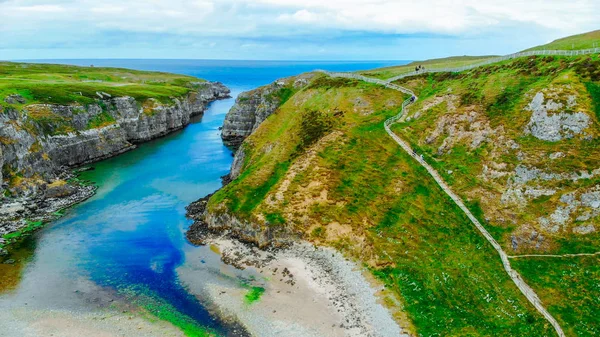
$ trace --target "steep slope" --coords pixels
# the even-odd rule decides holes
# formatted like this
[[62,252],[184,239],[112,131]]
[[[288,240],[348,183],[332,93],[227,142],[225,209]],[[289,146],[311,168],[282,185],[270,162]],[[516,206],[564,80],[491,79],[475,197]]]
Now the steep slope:
[[192,214],[197,221],[188,234],[193,241],[202,242],[202,230],[228,231],[236,237],[262,246],[279,245],[299,237],[319,244],[332,246],[363,262],[388,288],[383,297],[402,326],[420,335],[553,335],[553,330],[519,292],[505,272],[494,251],[472,226],[466,217],[427,175],[423,169],[388,137],[383,128],[383,121],[398,113],[404,98],[398,92],[376,85],[348,79],[331,78],[315,73],[310,82],[300,88],[247,138],[236,155],[240,175],[209,199],[206,214]]
[[564,254],[594,253],[600,251],[598,230],[600,210],[598,177],[600,167],[598,109],[598,84],[600,80],[600,59],[595,55],[587,57],[569,58],[534,57],[477,69],[465,73],[428,75],[403,79],[400,83],[420,93],[420,100],[393,130],[404,138],[438,170],[455,191],[470,202],[471,208],[507,251],[517,256],[534,254],[541,257],[520,257],[513,264],[548,306],[548,310],[560,321],[568,335],[592,336],[598,333],[600,325],[596,311],[598,291],[590,282],[600,276],[592,264],[598,262],[598,256],[552,256]]
[[93,194],[94,187],[79,183],[68,169],[110,157],[135,148],[135,144],[153,139],[182,128],[189,123],[191,117],[202,114],[209,102],[229,96],[229,90],[220,83],[213,83],[186,76],[108,68],[88,68],[67,66],[6,63],[0,63],[0,140],[0,159],[3,181],[0,191],[4,193],[0,209],[0,235],[32,229],[55,212]]

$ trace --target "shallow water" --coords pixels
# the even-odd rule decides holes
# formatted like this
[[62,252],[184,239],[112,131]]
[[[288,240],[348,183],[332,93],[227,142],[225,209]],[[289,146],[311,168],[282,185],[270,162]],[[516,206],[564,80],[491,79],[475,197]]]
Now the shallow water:
[[[215,273],[228,273],[208,247],[192,247],[185,239],[184,232],[191,222],[185,218],[185,205],[216,190],[221,186],[220,177],[227,174],[232,160],[232,152],[222,144],[219,129],[226,113],[234,102],[233,98],[213,103],[203,117],[197,119],[183,130],[160,139],[141,145],[138,149],[93,165],[95,170],[82,173],[81,178],[91,180],[99,186],[98,193],[91,199],[70,209],[63,218],[51,224],[26,241],[13,255],[19,260],[17,265],[0,268],[0,281],[13,283],[6,292],[0,296],[0,307],[55,309],[80,311],[92,311],[115,306],[115,301],[143,307],[154,313],[170,311],[190,322],[224,334],[231,334],[231,328],[209,313],[204,304],[189,293],[179,281],[176,269],[184,263],[186,252],[200,249],[208,268]],[[217,61],[137,60],[68,60],[61,63],[89,65],[115,66],[182,73],[222,82],[232,90],[232,96],[283,77],[319,68],[330,70],[355,70],[390,65],[384,62],[352,63]]]

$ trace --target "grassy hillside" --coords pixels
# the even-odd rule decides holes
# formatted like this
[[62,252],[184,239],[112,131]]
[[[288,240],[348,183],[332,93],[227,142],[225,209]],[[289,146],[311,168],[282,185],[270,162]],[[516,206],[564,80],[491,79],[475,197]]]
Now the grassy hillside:
[[401,150],[385,132],[382,125],[385,119],[398,113],[403,97],[395,91],[353,80],[328,78],[318,74],[307,86],[295,92],[277,112],[268,118],[244,144],[246,158],[241,176],[216,193],[209,202],[209,211],[234,213],[237,217],[266,226],[285,227],[316,243],[336,247],[364,263],[388,287],[384,299],[402,325],[421,336],[454,335],[552,336],[553,330],[519,292],[504,271],[497,255],[461,212],[417,163]]
[[[0,105],[9,106],[3,99],[8,96],[14,94],[19,94],[27,100],[27,104],[41,103],[62,104],[70,104],[74,103],[87,104],[94,102],[98,97],[96,92],[103,92],[115,96],[131,96],[140,101],[151,98],[166,102],[171,97],[179,97],[188,93],[195,83],[201,81],[197,78],[181,75],[113,68],[82,67],[65,65],[0,62]],[[11,105],[19,107],[24,104],[15,103]]]
[[[598,205],[582,203],[581,200],[596,200],[600,182],[597,169],[600,165],[600,57],[594,56],[573,58],[545,57],[525,58],[455,74],[434,74],[402,79],[399,84],[413,89],[420,98],[402,122],[393,126],[394,131],[412,144],[413,148],[440,172],[444,178],[467,203],[509,254],[547,254],[588,253],[600,251],[600,222]],[[522,258],[513,260],[516,268],[536,290],[544,302],[571,336],[595,336],[600,329],[597,301],[600,291],[594,280],[600,279],[600,270],[591,266],[598,259],[574,257],[565,259],[543,258]],[[576,114],[584,114],[588,119],[587,126],[579,133],[568,133],[560,140],[543,139],[545,134],[529,134],[533,114],[532,107],[539,92],[544,95],[544,106],[548,108],[546,120],[558,123]],[[527,174],[519,175],[519,171],[535,174],[524,180]]]
[[558,39],[547,44],[531,48],[526,50],[570,50],[587,49],[596,47],[600,47],[600,30],[596,30],[589,32],[585,33]]
[[[570,179],[572,175],[591,172],[600,166],[599,96],[597,90],[600,79],[600,59],[596,56],[573,58],[533,57],[475,69],[469,72],[454,74],[430,74],[401,80],[400,84],[413,89],[420,97],[403,122],[392,128],[436,166],[453,189],[467,199],[473,199],[473,208],[480,208],[499,241],[512,250],[511,238],[530,235],[534,229],[547,235],[539,248],[527,241],[520,245],[515,252],[528,253],[541,250],[551,253],[565,253],[591,251],[599,247],[600,237],[596,232],[585,235],[574,233],[573,229],[585,222],[576,220],[576,215],[588,211],[583,209],[574,212],[558,231],[543,228],[538,219],[549,215],[565,202],[560,200],[563,194],[584,192],[598,184],[596,174],[586,179]],[[528,108],[536,94],[540,92],[546,94],[546,101],[567,105],[567,100],[573,99],[573,106],[564,106],[561,110],[564,114],[582,112],[590,118],[587,127],[581,134],[557,141],[541,139],[527,133],[532,113]],[[556,176],[532,180],[516,187],[513,180],[516,169],[524,167],[538,170]],[[536,189],[512,200],[515,187]]]
[[532,286],[550,311],[562,324],[563,328],[568,336],[600,336],[600,286],[598,282],[600,275],[600,259],[596,257],[577,257],[575,258],[522,258],[513,260],[513,266],[517,268],[526,281]]
[[396,76],[414,71],[416,67],[420,65],[428,69],[450,68],[466,66],[466,65],[475,64],[498,56],[454,56],[456,57],[451,57],[412,62],[406,65],[381,68],[371,70],[361,71],[360,74],[381,79],[387,79]]

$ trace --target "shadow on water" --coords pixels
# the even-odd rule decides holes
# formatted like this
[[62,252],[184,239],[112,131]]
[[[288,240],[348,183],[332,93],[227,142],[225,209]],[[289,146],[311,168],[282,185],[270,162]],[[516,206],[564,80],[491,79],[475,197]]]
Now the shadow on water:
[[11,245],[11,246],[8,250],[8,254],[0,258],[0,294],[16,289],[21,279],[22,274],[27,265],[32,259],[34,255],[36,247],[36,240],[33,236],[29,236]]

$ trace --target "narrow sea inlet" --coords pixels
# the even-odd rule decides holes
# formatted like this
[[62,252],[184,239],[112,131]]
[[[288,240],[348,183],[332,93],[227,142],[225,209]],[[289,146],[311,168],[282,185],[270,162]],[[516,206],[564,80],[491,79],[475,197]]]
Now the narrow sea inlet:
[[92,165],[94,170],[82,173],[81,178],[94,182],[99,187],[96,196],[67,211],[65,216],[29,238],[11,253],[16,262],[0,268],[0,281],[3,285],[0,297],[0,336],[39,336],[61,331],[68,326],[71,332],[114,329],[115,335],[140,336],[160,335],[173,336],[181,335],[198,336],[207,331],[234,336],[242,334],[235,323],[225,322],[212,312],[209,306],[189,291],[190,279],[185,285],[180,281],[177,269],[186,263],[186,256],[194,256],[194,266],[205,266],[204,279],[191,280],[200,284],[212,277],[223,278],[247,288],[247,281],[256,277],[249,272],[237,271],[221,262],[218,254],[208,247],[194,247],[185,240],[184,232],[191,223],[185,217],[185,206],[221,187],[220,177],[228,173],[232,160],[232,153],[221,141],[219,127],[238,94],[283,77],[315,69],[346,71],[387,66],[387,62],[340,63],[324,62],[294,62],[115,60],[65,60],[69,64],[111,66],[180,73],[222,82],[231,89],[233,98],[212,103],[207,112],[183,130],[140,146],[135,150]]

